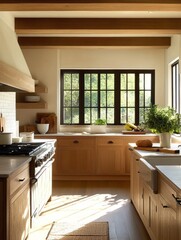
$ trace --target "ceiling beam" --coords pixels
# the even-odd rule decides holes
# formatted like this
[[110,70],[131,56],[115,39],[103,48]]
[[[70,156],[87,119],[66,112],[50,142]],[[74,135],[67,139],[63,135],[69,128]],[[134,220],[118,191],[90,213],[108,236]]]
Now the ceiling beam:
[[139,18],[79,18],[15,18],[15,30],[17,34],[52,34],[103,34],[107,33],[109,34],[113,33],[130,34],[181,34],[181,18],[145,18],[147,19]]
[[0,11],[181,11],[181,4],[180,0],[120,0],[86,0],[88,1],[82,0],[44,0],[1,0],[0,5]]
[[50,48],[65,47],[154,47],[167,48],[170,46],[171,42],[171,38],[169,37],[18,37],[18,41],[21,47],[26,48],[37,47]]

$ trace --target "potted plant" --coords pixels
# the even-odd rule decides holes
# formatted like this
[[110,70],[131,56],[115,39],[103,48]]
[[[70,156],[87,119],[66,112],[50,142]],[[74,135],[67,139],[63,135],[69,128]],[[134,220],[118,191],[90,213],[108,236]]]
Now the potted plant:
[[181,115],[177,113],[176,113],[175,109],[174,109],[170,107],[159,107],[156,105],[152,105],[149,109],[145,110],[144,123],[143,123],[145,128],[150,129],[150,131],[156,133],[160,134],[160,146],[163,147],[168,147],[169,149],[170,145],[171,135],[173,132],[178,133],[180,132],[181,127],[180,122],[181,124]]
[[106,120],[98,118],[99,119],[94,120],[96,121],[91,125],[91,133],[106,133],[106,127],[107,125]]

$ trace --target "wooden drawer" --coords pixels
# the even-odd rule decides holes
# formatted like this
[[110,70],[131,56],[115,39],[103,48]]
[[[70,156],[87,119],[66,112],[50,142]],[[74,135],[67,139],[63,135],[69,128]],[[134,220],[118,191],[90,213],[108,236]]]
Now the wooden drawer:
[[17,172],[17,175],[16,173],[11,176],[10,181],[10,195],[14,193],[17,189],[24,185],[25,182],[29,181],[29,165],[27,165],[21,169],[19,169],[21,170]]
[[88,137],[90,138],[84,137],[79,137],[73,136],[75,137],[66,137],[59,139],[61,138],[58,138],[58,142],[57,145],[60,146],[76,147],[77,146],[85,147],[94,146],[95,144],[95,138],[93,137]]
[[106,137],[97,137],[97,144],[100,145],[122,145],[123,143],[123,141],[121,137],[115,137],[109,136],[111,137],[104,136]]
[[176,192],[175,192],[171,186],[169,186],[167,182],[166,182],[161,178],[160,177],[159,186],[159,192],[160,194],[166,201],[168,205],[168,207],[170,207],[174,209],[175,211],[177,207],[177,204],[173,196],[174,193],[174,196],[177,196]]

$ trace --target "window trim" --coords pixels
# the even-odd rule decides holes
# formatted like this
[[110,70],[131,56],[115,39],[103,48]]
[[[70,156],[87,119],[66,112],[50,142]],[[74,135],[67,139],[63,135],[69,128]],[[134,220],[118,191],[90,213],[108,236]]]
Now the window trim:
[[[63,123],[63,81],[61,81],[63,78],[63,74],[68,73],[70,74],[75,73],[79,73],[81,82],[83,83],[83,75],[86,73],[104,73],[108,74],[109,73],[113,73],[115,74],[115,78],[119,79],[120,74],[123,73],[127,74],[130,73],[134,73],[137,80],[139,76],[139,74],[143,73],[144,74],[149,73],[152,75],[151,90],[151,100],[152,104],[155,104],[155,70],[153,69],[61,69],[60,74],[61,78],[60,79],[60,91],[61,95],[60,114],[60,124],[63,125],[91,125],[83,123],[83,112],[84,106],[80,104],[79,106],[80,122],[79,124],[69,124]],[[135,99],[137,99],[137,101],[135,102],[137,110],[135,114],[135,124],[139,125],[139,86],[140,85],[136,84],[135,89]],[[125,125],[121,123],[120,122],[120,108],[117,107],[118,111],[115,111],[115,124],[109,124],[113,126],[116,125]],[[115,94],[115,106],[119,106],[120,96],[120,92],[119,94]],[[84,96],[83,92],[80,91],[80,103],[84,102],[83,101]],[[116,81],[115,84],[115,88],[121,89],[120,88],[120,81]],[[137,83],[138,81],[139,80],[134,81]],[[121,91],[116,91],[119,92]]]

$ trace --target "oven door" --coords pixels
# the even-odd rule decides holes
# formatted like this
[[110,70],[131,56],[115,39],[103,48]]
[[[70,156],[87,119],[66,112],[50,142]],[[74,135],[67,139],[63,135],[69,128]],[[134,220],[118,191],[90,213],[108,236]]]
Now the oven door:
[[51,159],[47,164],[43,166],[40,172],[34,177],[36,178],[31,179],[31,187],[30,196],[31,196],[30,200],[31,207],[30,211],[31,215],[31,226],[32,226],[36,216],[39,215],[42,209],[49,199],[51,199],[52,191],[52,164],[54,160],[55,159]]

